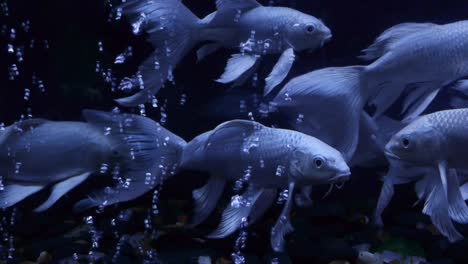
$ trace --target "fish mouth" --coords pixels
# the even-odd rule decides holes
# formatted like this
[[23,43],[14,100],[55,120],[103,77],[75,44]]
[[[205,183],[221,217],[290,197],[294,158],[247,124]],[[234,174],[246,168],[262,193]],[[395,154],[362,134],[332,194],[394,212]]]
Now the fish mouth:
[[401,160],[401,158],[399,156],[388,150],[385,150],[384,152],[387,157],[391,159],[397,160]]

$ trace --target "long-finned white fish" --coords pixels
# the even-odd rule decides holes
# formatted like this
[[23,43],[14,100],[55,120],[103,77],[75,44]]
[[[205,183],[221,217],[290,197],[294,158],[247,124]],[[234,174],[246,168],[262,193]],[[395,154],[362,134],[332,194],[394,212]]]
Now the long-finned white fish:
[[241,224],[243,218],[249,219],[249,225],[262,216],[267,209],[273,202],[277,193],[277,188],[288,188],[288,199],[281,215],[272,230],[271,244],[274,251],[281,251],[284,246],[284,235],[293,230],[289,222],[289,213],[291,209],[295,188],[320,184],[332,184],[341,183],[349,179],[350,171],[342,155],[335,149],[315,138],[295,131],[281,129],[269,128],[252,121],[235,120],[222,124],[212,131],[207,132],[190,141],[182,154],[181,169],[185,169],[209,172],[211,176],[207,185],[193,192],[196,205],[195,214],[192,222],[194,226],[205,220],[214,209],[224,189],[226,182],[242,179],[243,175],[249,174],[247,181],[249,188],[241,197],[246,202],[237,207],[232,205],[224,211],[222,222],[219,227],[210,237],[217,238],[225,237],[234,232]]
[[468,75],[468,21],[461,21],[453,23],[441,25],[429,23],[403,23],[390,28],[380,35],[373,45],[363,51],[363,59],[375,61],[366,68],[362,76],[363,84],[378,88],[380,92],[369,101],[375,106],[377,116],[385,112],[403,93],[405,89],[408,91],[403,102],[401,113],[409,120],[413,119],[421,114],[435,97],[441,88]]
[[200,48],[197,53],[199,60],[222,47],[236,49],[240,49],[239,53],[232,55],[223,74],[217,82],[228,83],[235,82],[235,85],[241,85],[255,70],[262,55],[267,54],[282,54],[279,60],[266,80],[266,91],[270,91],[284,80],[291,68],[295,58],[294,51],[315,50],[321,47],[332,38],[331,32],[319,19],[290,8],[263,6],[254,0],[216,0],[217,10],[201,20],[178,0],[135,0],[125,4],[121,7],[123,12],[132,22],[136,32],[143,30],[149,33],[150,40],[156,48],[154,52],[139,68],[140,77],[131,82],[140,86],[143,90],[130,97],[118,99],[117,102],[125,106],[134,106],[147,102],[164,84],[178,63],[196,44],[207,41],[211,42]]
[[186,142],[150,119],[130,114],[117,114],[88,110],[82,112],[87,122],[57,122],[40,119],[34,119],[17,122],[0,132],[0,174],[4,180],[4,190],[0,191],[0,208],[11,207],[27,197],[47,187],[52,187],[49,199],[34,210],[38,212],[45,211],[58,201],[61,197],[92,175],[101,176],[100,173],[121,172],[115,177],[120,177],[124,183],[91,193],[88,198],[79,202],[74,208],[80,211],[96,206],[106,206],[134,199],[151,190],[178,168],[179,160]]
[[450,241],[457,241],[463,237],[455,228],[450,219],[460,223],[468,223],[468,208],[465,203],[460,187],[459,172],[468,169],[468,136],[466,132],[468,128],[468,109],[456,109],[437,112],[420,117],[394,135],[385,147],[386,156],[394,160],[405,162],[417,167],[422,167],[430,169],[426,176],[417,183],[416,188],[419,197],[426,200],[423,212],[429,215],[442,234],[448,237]]

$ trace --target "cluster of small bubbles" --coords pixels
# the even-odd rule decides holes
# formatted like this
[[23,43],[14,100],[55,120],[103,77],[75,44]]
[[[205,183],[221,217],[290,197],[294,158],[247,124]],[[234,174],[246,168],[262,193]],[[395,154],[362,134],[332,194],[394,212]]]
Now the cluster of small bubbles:
[[6,1],[5,1],[1,3],[0,2],[0,7],[1,13],[5,16],[9,16],[9,9],[8,5]]
[[120,256],[122,247],[124,244],[128,237],[129,236],[123,235],[118,241],[116,245],[115,251],[113,256],[112,259],[112,263],[118,263],[118,257]]
[[258,148],[260,143],[260,138],[258,137],[249,137],[245,139],[244,138],[243,151],[243,152],[249,154],[251,149],[256,148]]
[[253,29],[249,38],[246,42],[241,42],[240,45],[240,50],[242,54],[253,52],[255,47],[255,35],[256,33]]
[[186,94],[182,94],[180,100],[179,104],[180,106],[184,106],[186,104],[187,100],[187,96]]
[[157,108],[158,106],[158,102],[157,98],[153,95],[151,97],[151,105],[153,108]]
[[255,120],[253,112],[249,112],[248,115],[248,116],[251,121],[255,121]]
[[160,263],[157,259],[157,252],[153,249],[147,249],[143,260],[143,264],[147,264]]
[[284,190],[280,193],[278,198],[277,200],[277,204],[280,205],[284,204],[289,198],[289,191],[286,189]]
[[10,39],[12,40],[16,39],[16,30],[13,28],[11,28],[10,31]]
[[88,254],[88,259],[92,264],[96,258],[94,256],[95,252],[93,252],[99,248],[99,241],[102,235],[102,233],[97,230],[94,224],[94,220],[92,216],[88,216],[84,217],[84,219],[85,224],[89,226],[89,232],[91,236],[91,242],[92,246]]
[[159,195],[160,193],[158,189],[156,189],[153,194],[152,201],[152,212],[154,216],[158,215],[159,213],[158,203],[159,201]]
[[299,124],[303,123],[304,119],[304,115],[303,114],[299,114],[296,120],[296,123]]
[[19,75],[19,70],[16,64],[12,64],[9,68],[9,80],[13,80],[12,81],[16,79]]
[[231,255],[234,264],[244,264],[245,262],[245,258],[243,254],[242,255],[242,250],[246,247],[246,243],[248,235],[247,229],[248,223],[247,219],[248,218],[244,217],[241,219],[241,223],[240,228],[241,230],[238,237],[235,242],[234,248],[234,252]]
[[115,18],[116,21],[120,20],[122,16],[122,11],[123,11],[121,7],[120,7],[116,9],[116,13]]
[[[132,56],[133,56],[133,49],[130,45],[124,52],[118,55],[115,59],[114,64],[123,64],[126,60],[128,58]],[[102,49],[102,46],[101,47]]]
[[246,170],[244,172],[242,177],[235,182],[233,189],[236,192],[238,192],[243,189],[245,183],[248,182],[251,177],[253,168],[252,166],[248,166]]
[[234,18],[234,22],[237,23],[238,23],[242,15],[242,10],[238,9],[236,12],[236,14]]
[[292,98],[291,98],[289,93],[285,93],[284,98],[284,100],[290,102],[288,101],[292,101]]
[[[15,249],[14,244],[14,236],[11,234],[8,235],[8,242],[9,246],[8,251],[8,259],[11,260],[14,258]],[[10,222],[9,224],[12,229],[14,225],[15,225],[17,209],[15,208],[14,207],[11,213]]]
[[98,41],[98,50],[101,54],[104,50],[103,45],[103,42],[102,41]]
[[29,20],[25,20],[27,21],[23,21],[21,24],[21,27],[25,33],[28,33],[30,29],[30,22]]
[[131,183],[131,179],[129,178],[124,179],[121,177],[120,176],[117,180],[118,187],[124,188],[127,189],[130,187]]
[[267,39],[263,41],[262,52],[263,55],[267,54],[270,49],[272,46],[272,41],[271,39]]
[[260,159],[259,164],[260,162],[259,166],[260,164],[260,168],[263,168],[261,169],[265,168],[265,161],[262,159]]
[[96,62],[95,72],[97,73],[101,72],[101,63],[99,60],[97,61]]
[[167,99],[165,99],[164,104],[161,106],[160,111],[160,119],[159,123],[162,125],[165,125],[167,121],[167,111],[166,113],[167,105]]
[[161,67],[159,60],[156,58],[154,62],[154,68],[155,70],[159,70]]
[[252,77],[252,87],[256,88],[257,87],[258,87],[259,78],[258,77],[258,73],[254,73]]
[[50,48],[49,41],[47,40],[42,41],[44,42],[44,47],[45,49],[49,49]]
[[235,195],[231,197],[231,207],[235,208],[237,208],[235,209],[240,208],[243,203],[243,197],[239,195]]
[[17,46],[16,53],[17,60],[19,63],[23,62],[24,58],[23,57],[24,52],[24,48],[23,46],[19,46],[18,48]]
[[145,185],[147,185],[154,186],[156,182],[154,181],[156,181],[156,177],[151,174],[153,173],[147,172],[145,174],[145,183],[144,181]]
[[132,24],[132,30],[134,34],[139,34],[141,29],[141,25],[145,22],[146,18],[146,14],[142,13],[141,13],[137,21]]
[[134,79],[126,77],[121,81],[121,82],[118,88],[118,89],[123,91],[128,90],[129,90],[133,89],[134,85]]
[[0,176],[0,191],[2,191],[6,188],[4,188],[3,180],[3,176]]
[[26,110],[26,116],[29,120],[30,119],[33,117],[32,113],[32,109],[29,107],[27,107]]
[[25,88],[24,93],[24,97],[23,97],[25,101],[29,101],[30,97],[30,92],[31,92],[29,88]]
[[242,100],[242,98],[239,102],[239,105],[240,113],[245,113],[247,110],[247,104],[246,100]]
[[16,162],[15,165],[15,174],[19,174],[20,170],[21,170],[22,162]]
[[169,82],[175,85],[175,78],[174,78],[172,66],[169,66],[168,70],[167,79]]
[[102,165],[101,163],[100,172],[101,174],[105,174],[107,173],[109,169],[109,165],[107,163],[103,163]]
[[278,165],[276,170],[276,174],[274,174],[278,177],[283,177],[285,174],[286,167],[282,165]]
[[31,49],[35,47],[35,39],[31,39],[29,47],[31,48]]
[[14,53],[14,46],[11,44],[7,44],[7,49],[8,53]]
[[105,127],[104,135],[107,136],[111,134],[112,130],[112,128],[110,127]]
[[142,116],[146,116],[146,112],[145,105],[143,104],[139,104],[138,106],[140,115]]

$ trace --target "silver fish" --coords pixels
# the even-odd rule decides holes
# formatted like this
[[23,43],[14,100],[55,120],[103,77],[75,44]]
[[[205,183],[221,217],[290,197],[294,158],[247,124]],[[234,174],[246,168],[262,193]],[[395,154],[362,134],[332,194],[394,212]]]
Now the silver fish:
[[227,181],[234,181],[240,179],[248,169],[249,177],[247,181],[249,188],[242,196],[247,205],[238,207],[232,205],[224,212],[222,222],[219,227],[210,237],[217,238],[225,237],[233,232],[240,226],[242,218],[250,217],[249,225],[261,216],[275,199],[277,188],[288,188],[288,199],[281,215],[272,230],[271,244],[274,250],[281,251],[284,245],[284,235],[292,230],[289,221],[289,216],[296,187],[316,185],[342,183],[350,178],[350,170],[341,154],[336,150],[316,138],[294,131],[281,129],[269,128],[252,121],[235,120],[222,124],[212,131],[206,132],[189,142],[182,155],[181,168],[209,172],[211,176],[207,185],[193,192],[193,196],[196,203],[195,215],[191,225],[197,225],[206,219],[215,207],[222,193]]
[[423,212],[431,216],[433,222],[450,241],[455,241],[462,238],[451,222],[450,218],[460,223],[468,223],[468,208],[464,202],[459,176],[460,172],[468,168],[466,157],[468,144],[468,137],[465,132],[468,127],[468,109],[457,109],[437,112],[420,117],[394,135],[385,147],[385,152],[388,158],[398,161],[403,161],[417,167],[429,168],[426,176],[418,182],[416,187],[419,198],[427,200]]
[[[76,210],[81,211],[96,206],[105,206],[134,199],[149,191],[170,175],[158,166],[176,168],[185,142],[150,119],[128,114],[117,114],[88,110],[84,110],[83,115],[87,122],[56,122],[40,119],[23,120],[7,127],[4,131],[0,131],[0,173],[4,178],[5,182],[4,190],[0,192],[0,209],[12,206],[29,196],[47,187],[52,187],[51,193],[47,201],[35,209],[36,213],[47,210],[65,194],[93,175],[99,176],[101,172],[106,175],[115,168],[120,168],[123,179],[129,179],[128,185],[111,187],[91,193],[88,198],[81,201],[75,206]],[[145,183],[145,178],[148,173],[154,176],[154,182]]]
[[405,89],[409,92],[404,100],[401,112],[407,120],[414,119],[423,112],[438,93],[441,88],[468,75],[468,21],[461,21],[453,23],[442,25],[428,23],[405,23],[397,25],[387,30],[378,37],[374,44],[363,51],[362,59],[375,61],[366,68],[362,75],[363,84],[378,88],[379,92],[369,101],[376,106],[376,116],[382,114],[398,99]]
[[142,77],[132,83],[138,83],[143,90],[130,97],[118,99],[117,102],[126,106],[135,106],[146,102],[152,96],[158,92],[179,62],[196,44],[207,41],[211,42],[200,48],[197,53],[199,61],[221,47],[239,49],[239,53],[233,55],[228,62],[224,73],[217,82],[228,83],[235,82],[234,85],[241,85],[256,69],[260,56],[266,54],[282,54],[279,60],[266,80],[266,90],[270,91],[284,80],[291,68],[295,58],[294,51],[315,50],[321,47],[332,38],[331,32],[319,19],[290,8],[263,6],[254,0],[216,0],[217,10],[201,20],[178,0],[134,0],[120,7],[123,13],[132,21],[136,31],[143,30],[149,33],[151,41],[156,48],[155,52],[140,66],[139,71]]

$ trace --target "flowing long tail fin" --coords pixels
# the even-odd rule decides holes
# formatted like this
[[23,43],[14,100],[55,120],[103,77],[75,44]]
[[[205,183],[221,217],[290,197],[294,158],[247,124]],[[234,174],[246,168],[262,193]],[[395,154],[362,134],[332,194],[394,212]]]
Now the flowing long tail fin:
[[130,82],[126,81],[121,83],[121,87],[135,86],[139,86],[142,90],[134,95],[116,100],[120,105],[132,107],[145,103],[161,89],[167,80],[172,78],[172,72],[179,62],[198,41],[197,36],[197,31],[200,26],[199,18],[192,13],[180,0],[135,0],[121,6],[123,14],[132,22],[134,33],[139,33],[141,29],[149,34],[151,43],[155,46],[155,51],[140,65],[137,76]]
[[183,149],[187,143],[184,140],[164,128],[150,119],[144,117],[128,114],[116,114],[89,110],[85,110],[83,114],[87,122],[101,128],[112,137],[113,154],[120,161],[121,171],[121,177],[130,181],[112,188],[108,188],[93,193],[88,198],[81,201],[74,206],[77,211],[82,211],[97,206],[106,206],[117,203],[132,200],[144,194],[152,189],[172,175],[178,170]]

